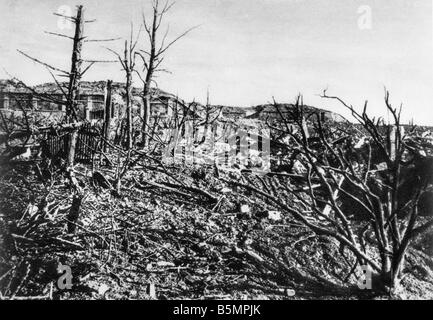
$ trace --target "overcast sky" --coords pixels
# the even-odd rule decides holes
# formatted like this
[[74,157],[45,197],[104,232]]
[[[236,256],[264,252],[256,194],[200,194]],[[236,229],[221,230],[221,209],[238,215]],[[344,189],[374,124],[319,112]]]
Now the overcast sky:
[[[178,0],[164,21],[170,25],[169,37],[174,37],[193,25],[201,25],[168,51],[164,67],[170,70],[172,74],[161,74],[157,80],[160,87],[187,100],[195,99],[204,103],[208,87],[212,104],[247,106],[270,102],[273,95],[277,101],[292,102],[298,92],[304,94],[304,103],[346,114],[343,108],[317,96],[326,87],[329,94],[338,95],[361,109],[363,100],[368,99],[372,114],[388,116],[383,105],[384,85],[390,90],[392,102],[397,106],[403,103],[403,115],[405,122],[413,118],[416,123],[433,125],[433,47],[432,0]],[[149,14],[149,0],[85,0],[79,1],[69,0],[0,0],[0,68],[32,84],[50,81],[50,75],[42,68],[17,53],[15,49],[20,49],[53,65],[66,69],[70,67],[71,40],[46,35],[44,31],[73,34],[73,30],[51,13],[69,7],[73,14],[78,3],[85,6],[87,19],[96,18],[97,22],[85,25],[85,35],[92,39],[128,37],[131,20],[138,30],[142,10]],[[118,64],[105,64],[93,67],[84,80],[124,80]],[[98,43],[84,45],[84,59],[113,59],[112,55]],[[118,41],[107,45],[121,52],[122,42]],[[1,69],[0,78],[7,75]],[[144,37],[139,46],[145,47]]]

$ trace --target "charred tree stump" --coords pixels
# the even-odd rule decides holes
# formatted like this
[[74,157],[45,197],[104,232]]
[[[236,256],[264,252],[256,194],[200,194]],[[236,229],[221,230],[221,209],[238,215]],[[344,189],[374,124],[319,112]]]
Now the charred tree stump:
[[78,220],[81,208],[82,201],[83,199],[83,195],[79,192],[75,195],[74,195],[71,207],[67,217],[68,222],[67,226],[68,230],[69,231],[67,232],[71,234],[75,232],[77,220]]

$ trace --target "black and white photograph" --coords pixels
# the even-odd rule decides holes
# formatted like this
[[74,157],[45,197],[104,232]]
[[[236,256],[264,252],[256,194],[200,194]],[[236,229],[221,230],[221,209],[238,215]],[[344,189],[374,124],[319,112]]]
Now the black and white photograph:
[[237,318],[264,319],[273,301],[281,307],[307,300],[433,300],[433,1],[429,0],[43,0],[0,0],[0,300],[137,300],[144,304],[168,301],[160,318]]

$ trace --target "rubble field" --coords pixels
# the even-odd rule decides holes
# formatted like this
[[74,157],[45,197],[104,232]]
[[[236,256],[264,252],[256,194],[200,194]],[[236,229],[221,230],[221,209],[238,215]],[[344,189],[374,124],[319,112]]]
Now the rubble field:
[[[0,165],[0,292],[3,298],[26,299],[360,299],[433,299],[433,280],[432,237],[428,235],[418,240],[407,256],[407,274],[402,281],[404,290],[391,296],[377,296],[368,290],[359,290],[357,286],[357,272],[351,273],[350,259],[340,256],[345,251],[336,242],[324,237],[319,237],[295,221],[286,213],[278,211],[255,195],[242,190],[213,176],[211,170],[200,168],[168,168],[172,173],[194,189],[184,190],[164,187],[169,179],[166,173],[141,167],[129,170],[119,194],[96,179],[95,169],[81,164],[76,167],[77,179],[85,193],[79,218],[72,234],[67,232],[67,216],[72,200],[72,194],[66,177],[59,172],[51,172],[52,184],[43,183],[37,173],[34,164],[25,162]],[[64,266],[70,267],[72,284],[70,289],[61,289],[65,275]],[[108,176],[110,172],[101,170],[101,176]],[[228,174],[225,181],[237,178]]]

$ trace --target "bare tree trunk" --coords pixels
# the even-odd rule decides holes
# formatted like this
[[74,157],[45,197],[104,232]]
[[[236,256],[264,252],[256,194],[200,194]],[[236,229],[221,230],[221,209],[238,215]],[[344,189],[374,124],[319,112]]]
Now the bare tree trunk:
[[143,113],[142,117],[143,121],[142,128],[142,141],[143,147],[146,147],[149,143],[149,135],[148,130],[150,126],[150,122],[151,104],[150,98],[149,96],[143,99]]
[[74,164],[76,147],[78,135],[78,131],[77,129],[73,129],[75,130],[70,134],[69,139],[68,151],[67,166],[68,168],[72,168]]
[[305,132],[305,136],[307,140],[310,137],[308,128],[306,120],[304,115],[302,115],[301,122],[303,132]]
[[171,46],[190,32],[193,28],[189,29],[170,42],[166,43],[167,31],[163,37],[160,44],[157,44],[157,40],[156,37],[164,16],[170,9],[172,5],[166,3],[164,7],[160,7],[158,1],[154,1],[152,5],[153,7],[152,23],[148,24],[143,13],[143,20],[144,28],[148,36],[150,49],[148,52],[144,51],[146,54],[144,55],[137,51],[137,55],[142,58],[146,75],[145,77],[139,77],[143,82],[143,105],[139,112],[142,119],[142,143],[145,148],[149,142],[149,136],[150,126],[149,126],[151,111],[151,86],[154,74],[166,70],[158,68],[164,59],[164,54]]
[[82,63],[81,54],[83,42],[84,23],[83,10],[83,6],[78,6],[77,16],[75,22],[75,34],[73,44],[72,62],[70,76],[70,80],[68,90],[68,106],[66,112],[66,118],[68,123],[73,121],[76,116],[77,108],[78,104],[79,88],[79,84],[81,76],[81,67]]
[[[137,53],[135,49],[138,39],[133,43],[133,31],[131,26],[131,39],[128,48],[128,40],[125,41],[125,45],[123,57],[119,54],[112,50],[109,50],[116,55],[122,67],[125,72],[126,82],[125,91],[126,113],[126,145],[128,150],[132,149],[133,141],[133,106],[132,83],[132,74],[135,69],[135,56]],[[123,134],[121,137],[123,141]]]
[[[76,26],[73,44],[72,62],[71,67],[70,80],[68,90],[68,100],[66,112],[66,119],[69,124],[76,121],[78,105],[79,87],[79,83],[81,76],[81,65],[82,63],[81,54],[83,39],[84,22],[83,13],[83,6],[78,6],[77,16],[75,22]],[[78,132],[75,129],[70,136],[68,151],[68,155],[67,164],[68,168],[73,168],[75,157],[75,150]]]
[[[107,87],[106,89],[107,91],[106,95],[105,108],[104,134],[104,138],[107,142],[109,140],[111,123],[112,115],[112,80],[108,80],[107,83]],[[104,148],[105,153],[107,150],[107,143],[105,143]]]
[[[81,67],[82,63],[81,54],[83,42],[84,23],[83,10],[83,6],[78,6],[77,16],[75,22],[75,34],[73,44],[72,62],[71,65],[70,80],[68,90],[66,117],[66,122],[71,123],[77,120],[78,101],[79,95],[79,84],[81,77]],[[82,195],[74,179],[73,167],[75,159],[75,154],[78,135],[78,131],[76,128],[70,136],[69,145],[67,164],[69,170],[71,184],[75,190],[72,205],[68,217],[68,233],[74,233],[75,229],[75,224],[79,217],[82,200]]]
[[146,82],[144,86],[143,93],[143,105],[141,110],[142,126],[142,143],[143,147],[144,147],[148,146],[149,140],[149,131],[150,123],[151,103],[150,90],[150,86],[149,82],[152,80],[147,80],[148,78],[151,79],[151,74],[150,77],[148,72],[148,76],[146,78]]
[[128,52],[128,44],[126,40],[125,45],[125,59],[124,63],[127,68],[125,69],[126,75],[126,100],[127,122],[127,147],[129,151],[132,147],[132,87],[131,89],[132,83],[132,71],[130,67],[129,57]]
[[152,58],[152,54],[154,54],[155,50],[154,43],[152,44],[151,57],[149,63],[149,71],[147,74],[143,91],[143,112],[142,119],[143,117],[142,132],[142,142],[144,147],[148,146],[149,140],[149,129],[150,125],[151,103],[151,86],[150,84],[152,80],[153,72],[151,68],[153,68],[153,62],[154,58]]
[[75,224],[79,217],[83,195],[81,190],[75,177],[75,174],[73,168],[75,158],[75,154],[78,135],[78,129],[74,129],[70,136],[68,152],[67,166],[68,170],[70,183],[74,193],[72,204],[67,218],[68,222],[68,233],[74,233],[76,225]]
[[150,37],[150,51],[149,62],[147,68],[147,72],[144,85],[143,92],[143,106],[144,110],[143,114],[142,135],[142,142],[144,147],[148,146],[149,140],[149,133],[148,135],[151,110],[151,95],[150,97],[151,85],[152,79],[155,67],[156,51],[156,32],[158,27],[157,22],[158,13],[157,9],[154,9],[153,14],[153,19],[151,32]]

